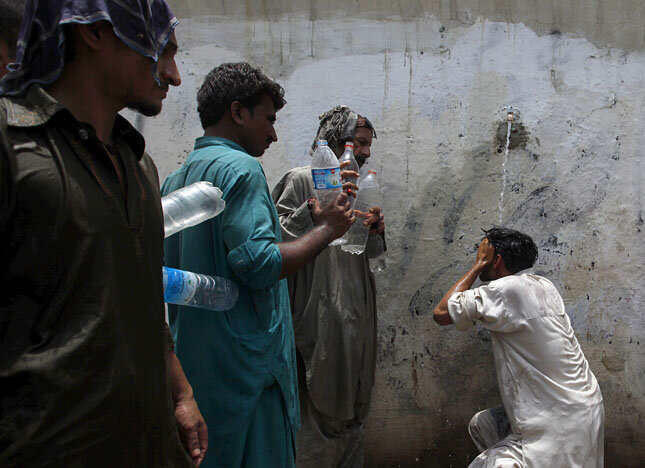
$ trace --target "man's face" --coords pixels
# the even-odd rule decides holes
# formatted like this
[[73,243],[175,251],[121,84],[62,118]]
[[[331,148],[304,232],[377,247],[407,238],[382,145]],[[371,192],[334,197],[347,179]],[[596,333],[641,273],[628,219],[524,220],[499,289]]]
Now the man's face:
[[152,60],[136,52],[123,44],[124,49],[121,58],[119,66],[123,71],[121,75],[124,82],[124,97],[126,106],[147,116],[153,116],[159,114],[162,108],[162,102],[166,97],[170,85],[178,87],[181,83],[181,78],[175,62],[175,56],[178,47],[174,31],[157,63],[157,72],[160,84],[156,82],[152,73]]
[[274,127],[276,120],[276,112],[273,101],[266,93],[254,108],[252,112],[248,109],[242,108],[244,119],[242,130],[243,134],[241,138],[244,148],[251,156],[258,157],[262,156],[267,148],[274,142],[278,140]]
[[479,276],[479,279],[483,282],[487,282],[496,279],[493,270],[493,264],[488,264],[481,272]]
[[[493,256],[493,262],[489,263],[480,273],[479,278],[482,282],[494,281],[492,280],[498,279],[497,273],[495,272],[494,265],[495,261],[497,258],[497,252]],[[482,248],[480,243],[478,246],[478,256],[479,252]],[[486,238],[481,240],[483,242]],[[492,244],[488,244],[491,246],[492,248]]]
[[371,152],[370,151],[371,146],[373,137],[372,136],[372,132],[370,129],[363,127],[359,127],[355,129],[354,142],[354,156],[359,166],[362,167],[370,156]]

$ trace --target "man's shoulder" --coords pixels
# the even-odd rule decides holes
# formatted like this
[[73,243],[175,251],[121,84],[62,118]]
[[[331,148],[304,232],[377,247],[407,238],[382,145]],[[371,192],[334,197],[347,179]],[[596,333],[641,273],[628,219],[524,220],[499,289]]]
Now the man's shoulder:
[[311,176],[311,166],[307,165],[309,166],[304,166],[295,168],[290,171],[293,173],[294,177],[305,178],[310,178]]
[[521,302],[521,298],[525,298],[529,295],[532,296],[539,291],[543,291],[549,294],[559,295],[559,292],[553,283],[545,277],[530,272],[526,272],[507,276],[490,282],[488,286],[491,290],[495,291],[500,297],[503,297],[510,301],[517,300]]
[[210,145],[197,148],[192,152],[187,161],[187,164],[204,163],[211,165],[214,169],[232,171],[236,173],[254,173],[259,171],[263,173],[261,164],[257,159],[240,149],[225,145],[218,144],[216,145]]
[[0,97],[0,107],[5,115],[8,126],[13,127],[32,127],[40,125],[46,122],[55,114],[65,108],[38,85],[33,84],[22,93],[14,96],[4,96]]
[[298,167],[290,169],[284,174],[283,178],[286,179],[301,181],[307,180],[311,178],[311,166],[301,166],[303,167]]
[[[311,178],[311,170],[309,165],[288,170],[281,178],[272,191],[273,198],[277,201],[282,196],[284,192],[289,192],[291,197],[294,190],[298,193],[308,192],[313,190],[313,184]],[[306,195],[307,198],[310,195]]]

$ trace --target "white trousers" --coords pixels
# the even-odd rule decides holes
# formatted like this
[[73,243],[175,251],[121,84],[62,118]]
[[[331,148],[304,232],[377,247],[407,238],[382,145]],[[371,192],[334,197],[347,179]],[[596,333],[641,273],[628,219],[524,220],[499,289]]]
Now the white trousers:
[[524,468],[521,439],[511,432],[510,426],[503,407],[499,406],[476,413],[470,421],[468,428],[471,437],[477,447],[482,453],[470,463],[469,468]]

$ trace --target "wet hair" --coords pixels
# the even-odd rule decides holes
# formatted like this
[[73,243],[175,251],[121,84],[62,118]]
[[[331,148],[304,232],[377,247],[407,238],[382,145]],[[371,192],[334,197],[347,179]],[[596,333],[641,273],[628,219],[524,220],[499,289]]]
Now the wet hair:
[[496,252],[501,255],[507,269],[514,274],[520,271],[533,266],[538,257],[538,249],[531,237],[518,231],[513,230],[501,227],[493,227],[492,229],[485,231],[485,236],[494,247]]
[[18,36],[24,9],[24,0],[0,0],[0,39],[6,41],[11,56],[15,57]]
[[198,110],[201,123],[204,129],[219,122],[234,101],[238,101],[246,108],[253,112],[256,105],[260,102],[264,95],[268,95],[272,99],[275,110],[280,110],[286,103],[284,96],[284,88],[269,78],[258,69],[244,62],[225,63],[215,68],[206,76],[205,80],[197,94]]

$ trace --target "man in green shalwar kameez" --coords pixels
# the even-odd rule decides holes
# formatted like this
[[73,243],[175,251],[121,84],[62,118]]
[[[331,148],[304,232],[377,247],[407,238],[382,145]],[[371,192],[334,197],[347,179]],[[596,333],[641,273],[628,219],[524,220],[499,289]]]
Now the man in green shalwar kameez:
[[168,177],[161,190],[165,194],[198,181],[209,181],[222,190],[226,208],[220,216],[170,237],[165,244],[166,263],[170,266],[234,280],[239,289],[239,298],[234,307],[226,312],[215,312],[197,308],[169,305],[169,320],[179,356],[209,429],[209,450],[202,466],[231,468],[240,467],[294,467],[295,433],[300,425],[294,340],[286,281],[282,278],[300,268],[348,229],[353,220],[345,194],[339,195],[337,201],[322,210],[314,205],[320,223],[305,236],[292,242],[282,243],[279,220],[269,192],[263,170],[257,159],[277,137],[273,127],[277,112],[285,104],[283,88],[246,63],[222,64],[209,73],[197,96],[199,115],[206,134],[196,140],[195,149],[181,169]]

